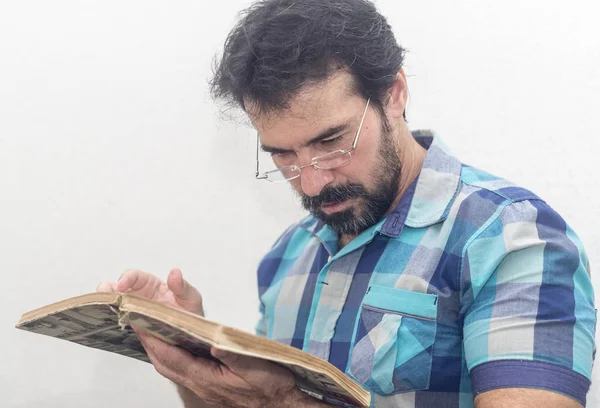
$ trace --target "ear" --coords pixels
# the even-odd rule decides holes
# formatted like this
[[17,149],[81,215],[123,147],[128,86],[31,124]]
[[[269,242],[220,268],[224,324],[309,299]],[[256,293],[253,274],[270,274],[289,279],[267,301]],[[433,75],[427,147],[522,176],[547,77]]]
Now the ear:
[[401,68],[396,75],[393,83],[389,91],[385,108],[387,113],[390,118],[401,119],[403,118],[406,107],[408,96],[408,91],[406,77],[403,68]]

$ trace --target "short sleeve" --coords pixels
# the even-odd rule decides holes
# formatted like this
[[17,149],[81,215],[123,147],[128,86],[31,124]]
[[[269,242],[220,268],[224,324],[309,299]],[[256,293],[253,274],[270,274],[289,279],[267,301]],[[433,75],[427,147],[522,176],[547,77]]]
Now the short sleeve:
[[589,263],[582,244],[574,232],[558,214],[541,200],[528,200],[509,204],[484,226],[467,246],[461,271],[463,283],[467,282],[463,291],[467,303],[463,329],[465,358],[471,377],[474,396],[487,391],[500,388],[537,388],[557,392],[571,397],[585,405],[586,395],[590,385],[595,349],[596,312]]

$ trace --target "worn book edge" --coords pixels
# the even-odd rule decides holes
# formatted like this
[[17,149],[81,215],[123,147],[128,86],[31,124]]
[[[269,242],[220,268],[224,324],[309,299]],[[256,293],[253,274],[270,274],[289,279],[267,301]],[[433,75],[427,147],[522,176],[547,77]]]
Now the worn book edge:
[[[16,326],[18,328],[30,322],[77,307],[96,305],[107,305],[117,316],[119,326],[123,331],[128,326],[134,326],[146,330],[148,323],[143,317],[157,320],[173,327],[205,343],[233,353],[269,360],[278,363],[296,366],[331,377],[344,386],[349,393],[366,407],[370,406],[370,394],[328,362],[305,352],[270,339],[259,337],[241,330],[225,326],[187,311],[160,304],[132,294],[113,292],[102,292],[83,295],[56,302],[23,314]],[[149,329],[149,333],[171,344],[178,344]]]

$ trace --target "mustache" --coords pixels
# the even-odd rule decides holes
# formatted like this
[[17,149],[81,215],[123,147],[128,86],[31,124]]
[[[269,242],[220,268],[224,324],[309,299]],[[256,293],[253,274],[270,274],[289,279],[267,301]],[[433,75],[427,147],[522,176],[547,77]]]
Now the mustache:
[[312,197],[303,194],[301,197],[303,207],[309,211],[314,212],[320,211],[321,206],[324,204],[332,204],[344,201],[348,199],[360,197],[368,197],[369,194],[363,185],[356,183],[350,183],[344,185],[327,187],[323,189],[319,195]]

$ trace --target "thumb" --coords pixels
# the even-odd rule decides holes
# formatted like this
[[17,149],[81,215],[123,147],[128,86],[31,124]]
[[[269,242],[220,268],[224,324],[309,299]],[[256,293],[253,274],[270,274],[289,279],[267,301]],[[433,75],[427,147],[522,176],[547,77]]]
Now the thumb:
[[177,268],[173,268],[170,272],[167,279],[167,285],[169,289],[174,295],[177,301],[189,311],[203,315],[202,302],[202,297],[196,288],[195,288],[184,279],[181,270]]

